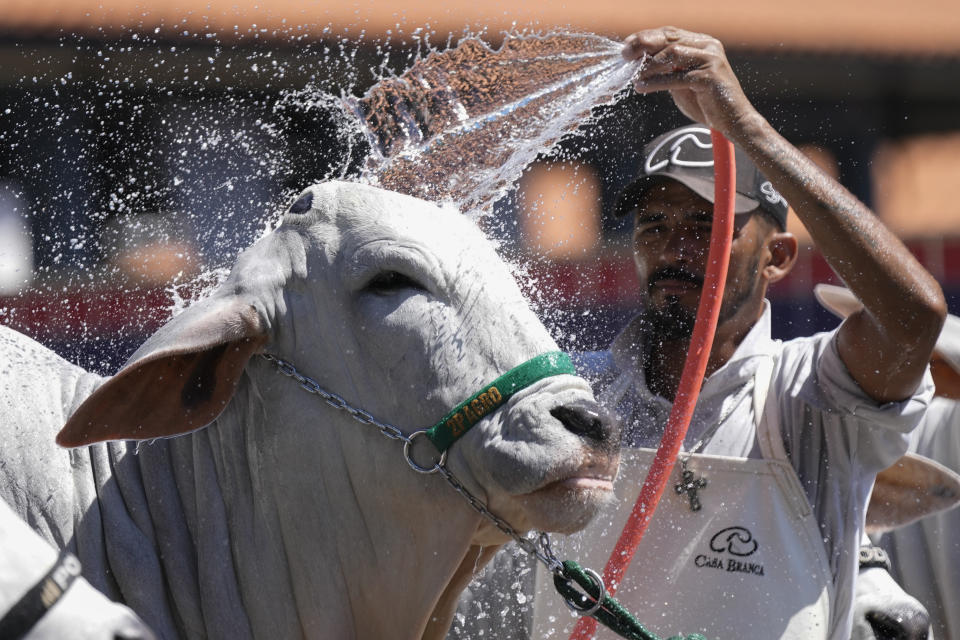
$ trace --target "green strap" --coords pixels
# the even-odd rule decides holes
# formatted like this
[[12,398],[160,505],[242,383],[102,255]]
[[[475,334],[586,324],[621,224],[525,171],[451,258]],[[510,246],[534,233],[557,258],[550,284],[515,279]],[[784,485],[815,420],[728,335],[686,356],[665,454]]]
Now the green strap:
[[[555,587],[562,597],[584,611],[594,605],[600,593],[600,586],[574,561],[567,560],[562,563],[563,567],[562,573],[554,576]],[[616,600],[608,595],[604,595],[601,605],[592,616],[620,636],[629,640],[661,640],[658,636],[648,630],[639,622]],[[704,636],[696,633],[686,636],[672,636],[666,640],[705,640]],[[571,580],[576,582],[584,591],[579,590],[570,584]]]
[[549,352],[540,355],[510,370],[453,409],[435,425],[426,431],[427,436],[440,452],[444,451],[481,419],[503,405],[517,392],[544,378],[562,374],[575,374],[575,369],[569,356],[562,352]]

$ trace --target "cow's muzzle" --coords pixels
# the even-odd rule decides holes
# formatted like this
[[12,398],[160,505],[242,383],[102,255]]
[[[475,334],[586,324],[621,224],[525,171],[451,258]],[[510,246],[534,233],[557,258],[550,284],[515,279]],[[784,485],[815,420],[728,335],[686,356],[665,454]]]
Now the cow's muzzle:
[[611,414],[597,405],[589,406],[578,405],[560,405],[550,409],[550,414],[555,418],[570,432],[580,437],[591,441],[602,448],[612,451],[619,447],[620,433],[620,422]]

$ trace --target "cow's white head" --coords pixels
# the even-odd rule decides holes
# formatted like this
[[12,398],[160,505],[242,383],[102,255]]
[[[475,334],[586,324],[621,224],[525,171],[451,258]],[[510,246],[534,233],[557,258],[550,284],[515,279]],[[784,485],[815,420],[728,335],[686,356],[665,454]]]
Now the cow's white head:
[[[364,546],[363,536],[378,537],[367,519],[380,517],[397,527],[388,534],[417,547],[443,545],[443,536],[466,537],[476,549],[505,542],[504,535],[469,509],[464,501],[437,477],[422,477],[408,469],[396,442],[328,407],[255,354],[266,351],[293,363],[299,371],[366,411],[408,433],[431,426],[461,401],[512,368],[557,346],[524,300],[509,271],[475,225],[455,210],[367,186],[333,182],[311,187],[292,206],[279,228],[242,254],[228,279],[215,293],[174,318],[142,346],[119,373],[90,397],[65,426],[57,441],[72,447],[105,439],[166,437],[198,429],[217,418],[216,436],[251,460],[251,483],[278,503],[279,519],[306,530],[324,529],[324,520],[335,516],[354,537],[345,543]],[[572,375],[557,375],[532,384],[474,426],[450,449],[448,466],[475,495],[520,532],[531,528],[571,532],[582,527],[612,493],[619,436],[599,414],[588,383]],[[431,456],[426,444],[418,459]]]

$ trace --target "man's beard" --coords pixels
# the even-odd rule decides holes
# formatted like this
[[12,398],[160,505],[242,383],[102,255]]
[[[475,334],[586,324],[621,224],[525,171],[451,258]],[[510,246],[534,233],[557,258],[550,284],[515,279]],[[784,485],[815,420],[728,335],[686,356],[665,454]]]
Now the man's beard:
[[[654,308],[648,303],[641,315],[643,324],[649,337],[662,341],[690,340],[696,323],[696,310],[687,309],[674,297],[668,297],[666,307]],[[732,318],[752,296],[757,284],[756,279],[759,263],[759,256],[753,256],[751,263],[743,274],[728,283],[719,314],[718,325]],[[664,268],[652,274],[649,280],[650,284],[663,279],[678,279],[696,283],[702,288],[702,278],[691,273],[671,268]]]
[[676,298],[671,298],[665,308],[653,308],[649,306],[642,312],[642,319],[646,335],[655,340],[664,341],[687,340],[691,337],[695,324],[696,314],[683,307]]

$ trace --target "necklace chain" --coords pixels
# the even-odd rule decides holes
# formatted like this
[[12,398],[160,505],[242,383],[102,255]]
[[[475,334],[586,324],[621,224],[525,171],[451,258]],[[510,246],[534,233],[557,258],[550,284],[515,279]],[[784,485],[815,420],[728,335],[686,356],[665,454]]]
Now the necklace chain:
[[729,402],[726,408],[721,407],[721,412],[719,416],[712,426],[705,430],[698,440],[686,451],[687,457],[700,452],[712,439],[716,434],[722,424],[726,421],[741,402],[744,395],[751,390],[748,384],[733,397],[726,397]]

